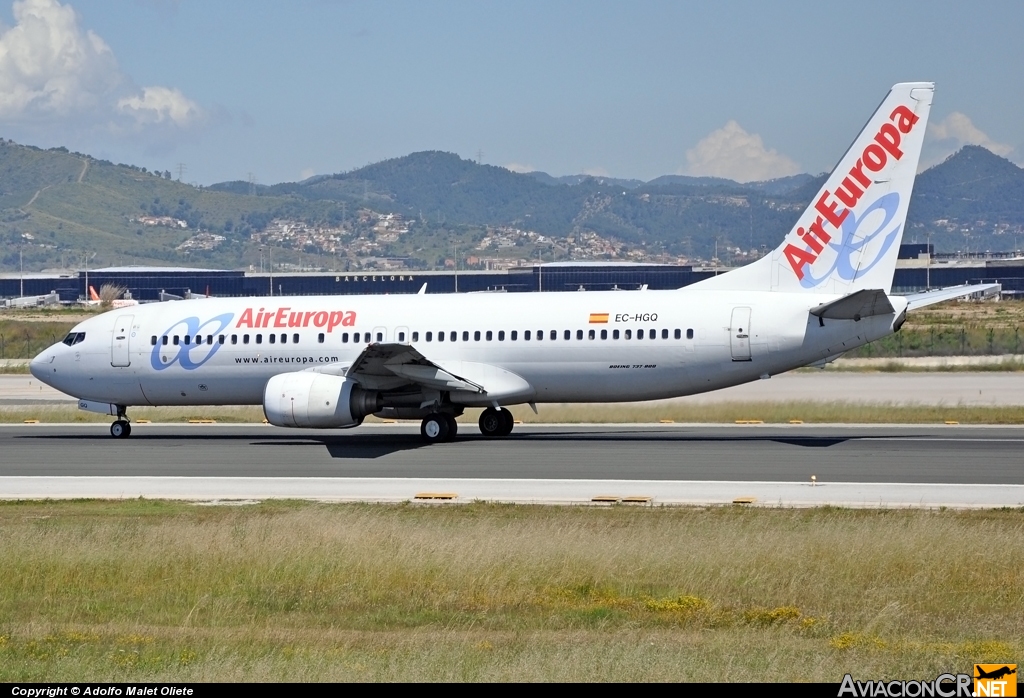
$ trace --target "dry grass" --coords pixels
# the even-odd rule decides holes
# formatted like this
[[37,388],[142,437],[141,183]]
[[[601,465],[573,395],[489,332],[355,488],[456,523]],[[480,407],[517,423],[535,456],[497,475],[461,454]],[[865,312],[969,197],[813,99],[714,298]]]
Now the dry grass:
[[974,661],[1012,661],[1024,648],[1020,617],[1024,602],[1024,511],[959,512],[588,507],[330,505],[280,502],[241,507],[207,507],[137,500],[124,502],[6,503],[0,507],[0,681],[61,680],[795,680],[838,681],[842,675],[913,677],[969,668]]
[[[965,424],[1024,424],[1024,406],[942,406],[907,404],[840,402],[789,401],[785,402],[740,402],[693,405],[678,403],[643,405],[560,404],[540,405],[536,414],[527,406],[512,407],[515,418],[525,423],[656,423],[664,421],[679,423],[733,423],[739,420],[760,420],[766,423],[783,424],[798,421],[808,424],[941,424],[949,420]],[[264,415],[261,406],[142,407],[129,409],[129,416],[134,420],[146,419],[160,423],[182,423],[197,419],[212,419],[219,423],[263,423]],[[38,420],[42,423],[88,423],[111,422],[111,417],[79,410],[74,406],[0,407],[0,423],[20,423],[26,420]],[[471,425],[478,421],[480,409],[470,409],[458,420],[461,424]],[[378,423],[383,420],[370,416],[365,423]]]

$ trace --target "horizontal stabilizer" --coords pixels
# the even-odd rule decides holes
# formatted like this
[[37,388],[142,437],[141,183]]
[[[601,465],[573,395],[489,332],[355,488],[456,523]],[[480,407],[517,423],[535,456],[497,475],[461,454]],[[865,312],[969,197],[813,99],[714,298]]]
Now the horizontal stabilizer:
[[1001,289],[1001,284],[997,283],[982,283],[984,284],[963,285],[914,294],[906,296],[908,303],[908,311],[945,301],[977,294],[984,295]]
[[880,289],[863,289],[833,301],[815,307],[810,310],[811,314],[823,319],[852,320],[858,321],[863,318],[881,315],[893,314],[895,311],[885,291]]

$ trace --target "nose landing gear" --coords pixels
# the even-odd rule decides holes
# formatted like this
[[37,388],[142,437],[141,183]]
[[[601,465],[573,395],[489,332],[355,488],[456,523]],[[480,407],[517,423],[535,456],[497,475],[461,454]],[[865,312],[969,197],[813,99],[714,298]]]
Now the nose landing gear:
[[111,436],[115,438],[128,438],[131,434],[131,426],[126,414],[126,407],[118,405],[117,408],[117,420],[111,424],[110,429]]

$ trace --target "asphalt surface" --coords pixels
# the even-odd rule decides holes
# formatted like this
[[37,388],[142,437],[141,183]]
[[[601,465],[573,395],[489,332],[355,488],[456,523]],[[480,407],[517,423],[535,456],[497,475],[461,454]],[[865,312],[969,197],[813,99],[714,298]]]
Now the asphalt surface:
[[456,443],[424,446],[414,425],[402,424],[366,426],[348,431],[317,432],[242,425],[135,425],[132,438],[113,440],[104,424],[82,425],[0,425],[0,477],[373,478],[396,478],[643,481],[808,482],[813,474],[819,483],[927,483],[998,485],[1024,485],[1024,427],[902,426],[849,426],[559,425],[543,426],[519,425],[509,439],[484,439],[472,425],[464,425]]
[[[667,402],[687,404],[712,404],[726,402],[781,402],[790,401],[878,403],[936,405],[995,406],[1024,405],[1024,372],[841,373],[816,371],[782,374],[772,378],[703,394],[638,404],[654,405]],[[41,383],[31,375],[0,375],[0,407],[9,407],[54,404],[74,404],[78,400]]]

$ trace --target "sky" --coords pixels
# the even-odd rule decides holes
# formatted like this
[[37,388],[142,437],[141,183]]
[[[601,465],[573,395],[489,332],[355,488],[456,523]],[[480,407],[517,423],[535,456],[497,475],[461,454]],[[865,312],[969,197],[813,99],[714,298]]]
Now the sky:
[[647,180],[666,174],[712,175],[747,181],[830,170],[894,82],[935,81],[936,93],[921,168],[936,164],[965,144],[978,144],[1024,165],[1024,3],[1014,0],[973,3],[944,0],[925,2],[683,2],[676,0],[480,0],[466,1],[244,0],[0,0],[0,136],[40,147],[62,146],[100,158],[171,172],[197,184],[252,178],[266,185],[344,171],[422,150],[440,150],[518,171],[541,170],[556,176],[580,173]]

